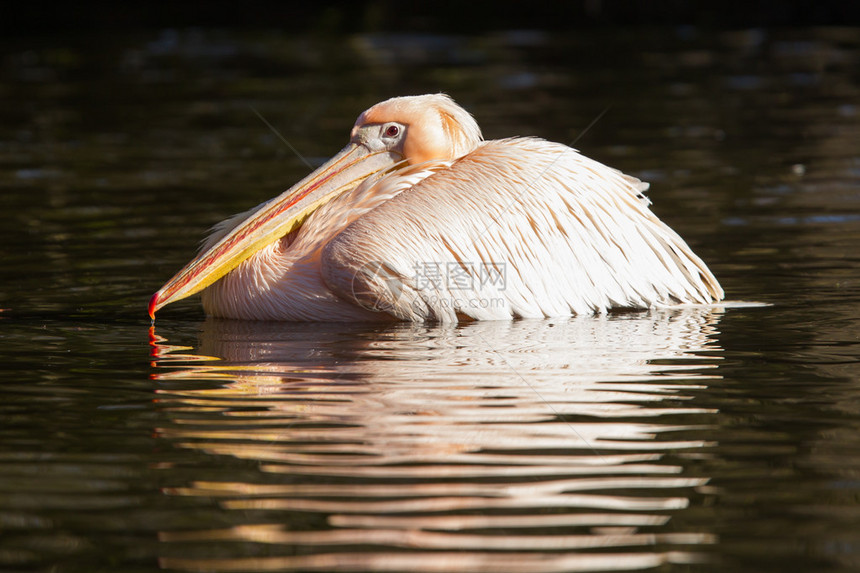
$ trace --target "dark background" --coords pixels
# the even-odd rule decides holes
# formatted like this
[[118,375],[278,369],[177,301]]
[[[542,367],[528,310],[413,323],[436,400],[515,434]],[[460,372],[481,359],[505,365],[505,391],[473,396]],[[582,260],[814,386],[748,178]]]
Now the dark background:
[[582,0],[567,2],[519,2],[515,1],[477,2],[464,1],[414,2],[403,0],[304,2],[240,2],[234,1],[138,2],[93,1],[76,2],[17,2],[5,5],[0,11],[0,29],[6,36],[71,31],[199,26],[232,27],[272,27],[287,30],[339,33],[360,32],[429,32],[466,33],[515,28],[537,28],[551,30],[577,29],[599,26],[687,25],[709,28],[726,28],[860,24],[860,2],[849,0],[774,0],[739,2],[700,2],[684,0]]

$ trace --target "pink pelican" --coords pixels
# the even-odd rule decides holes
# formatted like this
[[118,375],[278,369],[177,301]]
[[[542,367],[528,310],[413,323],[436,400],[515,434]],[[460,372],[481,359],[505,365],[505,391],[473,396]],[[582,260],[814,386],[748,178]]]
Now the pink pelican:
[[364,111],[353,126],[349,144],[329,161],[281,195],[217,225],[197,256],[151,297],[148,310],[152,319],[161,307],[202,291],[203,308],[211,316],[239,319],[293,321],[354,321],[369,320],[444,321],[546,317],[602,312],[615,307],[644,308],[686,304],[712,304],[725,296],[716,278],[682,238],[653,214],[643,193],[649,185],[588,158],[569,147],[530,136],[486,141],[473,117],[444,94],[391,98]]

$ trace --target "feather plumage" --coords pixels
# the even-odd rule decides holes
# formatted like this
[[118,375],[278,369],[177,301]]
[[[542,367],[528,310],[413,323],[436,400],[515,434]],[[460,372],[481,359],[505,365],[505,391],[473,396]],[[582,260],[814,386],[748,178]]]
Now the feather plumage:
[[[364,111],[353,128],[351,145],[329,163],[333,165],[362,145],[366,155],[397,154],[404,160],[343,190],[313,211],[300,227],[257,250],[203,291],[203,304],[208,314],[222,317],[273,320],[355,320],[396,319],[417,321],[543,317],[602,312],[614,307],[662,307],[680,303],[710,304],[724,297],[719,283],[704,263],[676,233],[654,215],[644,194],[649,185],[586,157],[568,147],[536,138],[513,138],[484,142],[473,118],[445,95],[395,98]],[[217,226],[198,257],[152,298],[151,311],[191,292],[199,267],[217,259],[222,241],[235,243],[254,233],[247,222],[255,218],[267,226],[292,198],[288,193]],[[332,176],[325,165],[308,185]]]

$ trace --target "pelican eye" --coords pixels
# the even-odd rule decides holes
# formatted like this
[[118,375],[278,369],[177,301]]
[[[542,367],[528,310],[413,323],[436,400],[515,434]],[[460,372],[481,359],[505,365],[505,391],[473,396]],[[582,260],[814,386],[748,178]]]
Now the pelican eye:
[[399,126],[395,125],[390,125],[386,127],[383,135],[386,137],[396,137],[400,132]]

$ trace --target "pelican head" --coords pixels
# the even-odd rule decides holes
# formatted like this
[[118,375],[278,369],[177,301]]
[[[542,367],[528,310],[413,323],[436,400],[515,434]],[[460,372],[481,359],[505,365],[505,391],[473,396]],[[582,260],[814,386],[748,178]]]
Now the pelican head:
[[480,128],[472,116],[445,94],[398,97],[374,105],[359,116],[351,132],[351,144],[360,144],[374,150],[379,146],[398,153],[411,165],[433,160],[456,158],[471,152],[482,139]]
[[349,144],[331,159],[291,188],[254,211],[221,239],[198,255],[151,297],[148,311],[153,320],[156,312],[166,305],[197,293],[214,283],[261,249],[273,243],[299,227],[308,216],[322,205],[366,182],[372,182],[387,174],[408,166],[432,160],[454,159],[473,151],[482,140],[480,129],[472,116],[443,94],[393,98],[375,105],[361,114],[352,129]]

